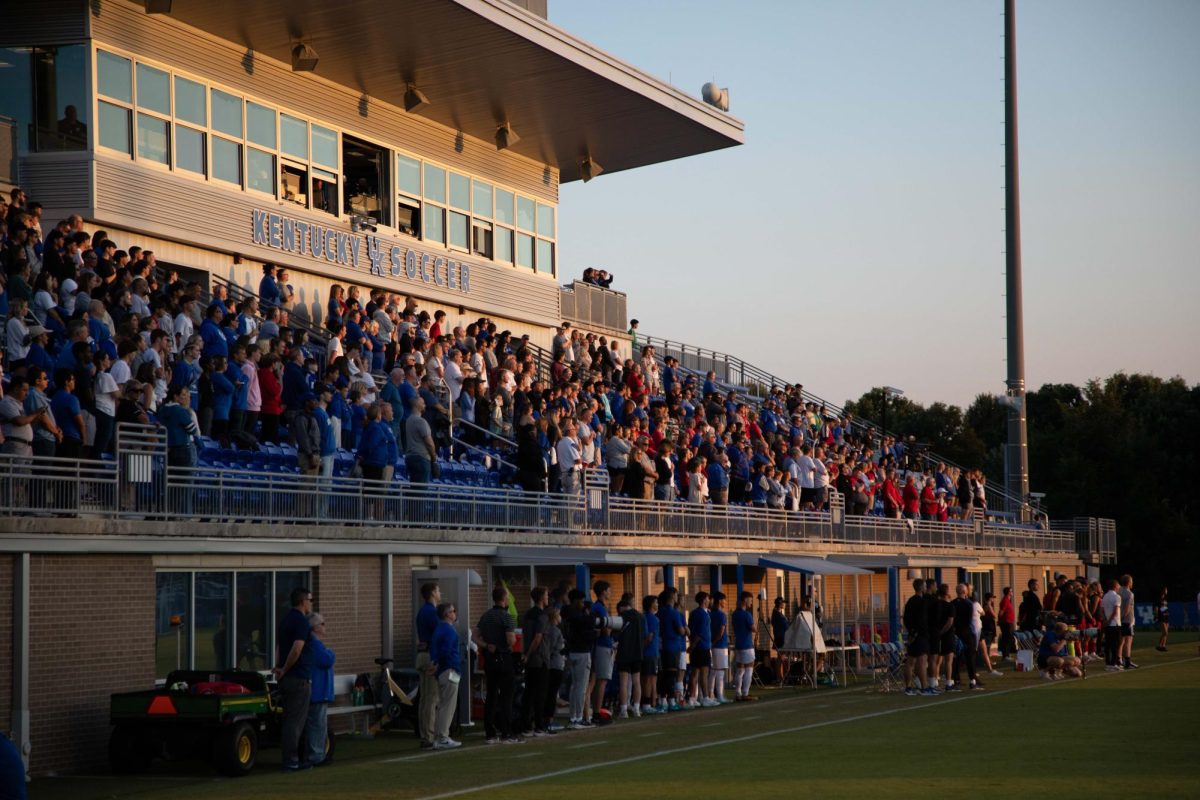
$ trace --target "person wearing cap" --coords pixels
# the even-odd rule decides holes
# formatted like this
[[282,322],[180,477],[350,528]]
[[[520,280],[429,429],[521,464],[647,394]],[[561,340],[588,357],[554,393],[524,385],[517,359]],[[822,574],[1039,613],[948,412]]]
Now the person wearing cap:
[[54,457],[57,446],[63,435],[56,423],[51,406],[51,401],[45,394],[50,382],[49,374],[41,367],[30,366],[27,370],[27,376],[29,383],[29,391],[23,404],[24,412],[37,415],[33,422],[33,430],[32,451],[35,456],[44,457]]
[[311,649],[311,691],[303,734],[300,756],[309,765],[314,767],[327,765],[330,760],[326,754],[325,744],[327,736],[327,711],[334,698],[334,666],[337,655],[325,645],[326,625],[325,619],[320,613],[312,612],[306,616],[311,631],[306,648]]

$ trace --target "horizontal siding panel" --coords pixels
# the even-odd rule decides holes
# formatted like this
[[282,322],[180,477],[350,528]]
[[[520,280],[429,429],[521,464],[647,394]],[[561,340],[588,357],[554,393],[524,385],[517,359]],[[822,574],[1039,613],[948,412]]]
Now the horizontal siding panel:
[[23,46],[48,46],[83,42],[87,38],[88,6],[87,0],[38,0],[32,3],[19,3],[14,0],[4,0],[0,5],[0,47]]
[[387,146],[403,149],[553,203],[558,202],[558,171],[507,152],[498,152],[493,144],[464,136],[459,144],[457,132],[372,98],[365,117],[360,112],[360,93],[308,75],[294,74],[288,66],[254,53],[251,75],[244,66],[247,51],[234,43],[218,39],[163,16],[145,14],[140,7],[121,0],[109,0],[93,7],[92,34],[98,45],[106,43],[225,86],[315,120],[342,128]]
[[[290,269],[363,286],[378,286],[392,292],[409,293],[452,308],[462,305],[482,313],[519,320],[542,326],[554,326],[559,316],[559,288],[555,280],[431,247],[417,246],[419,250],[470,264],[470,294],[449,290],[402,276],[371,276],[364,243],[356,267],[342,266],[252,243],[252,211],[258,208],[349,233],[349,225],[314,212],[289,208],[267,198],[260,200],[236,191],[226,190],[145,165],[97,154],[95,163],[96,185],[95,221],[106,225],[117,226],[205,249],[286,265]],[[397,244],[406,251],[403,240],[381,237],[384,242]],[[210,263],[183,264],[211,270]]]
[[[86,216],[90,207],[89,186],[89,154],[84,151],[67,155],[51,154],[27,156],[20,159],[19,178],[30,199],[42,203],[44,210],[44,218],[54,221],[74,213]],[[49,229],[43,221],[44,228]]]

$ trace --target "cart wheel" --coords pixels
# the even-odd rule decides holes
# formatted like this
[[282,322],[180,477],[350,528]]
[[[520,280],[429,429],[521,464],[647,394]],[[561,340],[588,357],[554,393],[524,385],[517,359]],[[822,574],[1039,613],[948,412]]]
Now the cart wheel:
[[335,740],[333,732],[327,729],[324,750],[323,760],[327,762],[331,761],[334,755],[335,749]]
[[108,758],[110,767],[114,772],[128,774],[145,772],[150,768],[153,755],[152,748],[139,729],[132,725],[118,725],[111,734],[108,747]]
[[256,761],[258,741],[257,733],[252,725],[247,722],[240,722],[227,729],[223,729],[216,734],[213,741],[213,763],[217,770],[224,774],[232,776],[241,776],[249,773],[253,768]]

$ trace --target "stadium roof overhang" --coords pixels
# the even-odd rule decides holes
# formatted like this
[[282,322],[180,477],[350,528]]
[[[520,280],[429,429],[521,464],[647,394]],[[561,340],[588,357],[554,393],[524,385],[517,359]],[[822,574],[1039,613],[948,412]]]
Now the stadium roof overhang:
[[874,568],[900,567],[911,568],[929,568],[970,567],[980,563],[980,558],[973,556],[940,555],[870,554],[841,554],[837,557],[845,563],[863,567]]
[[292,48],[300,41],[313,46],[319,57],[315,75],[402,108],[409,83],[415,85],[431,102],[415,113],[470,136],[492,143],[498,124],[507,121],[521,138],[510,150],[560,170],[560,183],[580,179],[582,157],[588,156],[609,173],[743,144],[743,123],[571,35],[507,0],[242,0],[174,0],[169,17],[290,65]]
[[652,565],[732,565],[738,563],[738,554],[733,552],[705,551],[676,552],[625,548],[581,547],[538,547],[502,546],[497,549],[494,563],[498,565],[571,565],[575,564]]
[[870,574],[870,570],[828,560],[823,558],[776,554],[743,554],[740,558],[740,563],[747,566],[756,566],[797,572],[813,575],[855,575]]

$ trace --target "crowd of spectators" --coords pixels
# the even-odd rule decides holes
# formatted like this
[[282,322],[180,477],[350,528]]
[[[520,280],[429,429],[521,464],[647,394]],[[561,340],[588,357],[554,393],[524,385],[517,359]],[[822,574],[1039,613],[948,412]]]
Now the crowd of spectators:
[[[206,288],[158,265],[154,253],[132,245],[123,250],[104,230],[88,232],[77,214],[44,230],[39,208],[16,189],[4,209],[0,246],[5,284],[0,297],[12,398],[2,418],[6,453],[98,459],[113,452],[116,424],[156,422],[166,428],[170,464],[196,466],[198,437],[211,437],[223,448],[255,449],[265,443],[293,443],[301,473],[331,475],[338,448],[353,451],[362,476],[389,480],[402,457],[411,481],[436,479],[438,458],[462,453],[461,445],[508,448],[519,484],[528,491],[580,492],[589,469],[606,475],[613,493],[640,499],[806,511],[826,508],[832,487],[845,496],[848,513],[934,521],[963,516],[987,505],[984,476],[941,465],[920,472],[907,442],[874,437],[849,414],[839,416],[804,398],[802,385],[772,388],[765,400],[753,404],[709,374],[702,378],[633,338],[636,347],[561,323],[548,353],[485,318],[452,327],[446,311],[421,309],[413,298],[355,286],[331,285],[321,329],[296,302],[287,269],[265,264],[257,296],[244,292],[236,303],[222,282]],[[612,276],[589,269],[584,279],[605,286]]]

